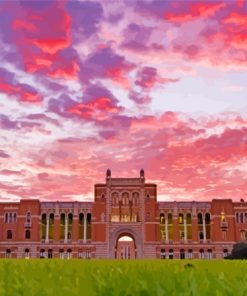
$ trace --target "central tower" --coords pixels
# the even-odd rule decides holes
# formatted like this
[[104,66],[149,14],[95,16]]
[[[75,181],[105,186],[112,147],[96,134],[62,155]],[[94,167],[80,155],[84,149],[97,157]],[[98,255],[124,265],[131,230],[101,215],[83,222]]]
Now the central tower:
[[[117,246],[118,240],[121,236],[126,235],[130,236],[133,239],[135,247],[135,258],[143,258],[143,254],[145,238],[145,222],[147,214],[151,212],[146,211],[145,204],[148,199],[149,201],[151,194],[155,197],[156,202],[156,185],[152,184],[146,184],[144,170],[140,169],[140,174],[138,178],[112,178],[110,169],[108,169],[106,173],[106,180],[105,184],[95,184],[95,208],[96,220],[101,215],[101,223],[94,223],[95,225],[94,230],[95,234],[101,232],[101,237],[103,231],[105,234],[105,241],[107,246],[106,253],[108,258],[116,258]],[[99,206],[99,198],[101,201],[101,214],[97,213]],[[104,216],[105,221],[102,220]]]

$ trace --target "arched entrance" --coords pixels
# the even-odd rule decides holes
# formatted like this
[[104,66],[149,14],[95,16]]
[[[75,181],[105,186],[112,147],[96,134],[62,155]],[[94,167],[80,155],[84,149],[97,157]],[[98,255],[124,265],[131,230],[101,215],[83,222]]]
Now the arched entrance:
[[134,259],[137,257],[136,254],[136,246],[135,241],[133,236],[128,234],[122,234],[120,235],[119,235],[116,241],[115,252],[115,258],[118,259]]
[[142,232],[138,230],[140,229],[136,229],[133,227],[127,227],[119,226],[114,229],[110,229],[109,236],[109,249],[108,258],[113,258],[111,259],[117,258],[117,256],[116,252],[118,247],[122,244],[120,239],[120,243],[119,245],[119,240],[120,238],[125,236],[130,237],[133,241],[135,252],[135,256],[133,257],[139,259],[143,258],[143,241]]

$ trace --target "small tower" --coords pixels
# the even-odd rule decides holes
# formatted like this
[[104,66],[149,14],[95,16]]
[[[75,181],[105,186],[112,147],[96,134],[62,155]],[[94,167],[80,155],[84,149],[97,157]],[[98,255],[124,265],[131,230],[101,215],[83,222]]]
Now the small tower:
[[106,179],[110,179],[111,177],[111,170],[108,168],[106,172]]
[[143,167],[140,171],[140,178],[143,179],[145,178],[145,175]]

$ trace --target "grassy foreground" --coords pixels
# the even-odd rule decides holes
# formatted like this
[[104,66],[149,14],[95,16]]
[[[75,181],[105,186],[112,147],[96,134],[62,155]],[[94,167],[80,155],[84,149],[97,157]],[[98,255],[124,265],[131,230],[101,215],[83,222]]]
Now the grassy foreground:
[[18,259],[12,260],[2,259],[0,262],[0,295],[19,296],[19,295],[28,296],[36,295],[41,296],[49,295],[62,296],[79,295],[84,296],[99,295],[114,296],[123,295],[134,296],[191,295],[201,296],[202,295],[228,295],[247,296],[247,261],[232,261],[214,260],[210,261],[188,260],[159,260],[125,261],[85,260],[61,260],[57,259],[47,260],[26,260]]

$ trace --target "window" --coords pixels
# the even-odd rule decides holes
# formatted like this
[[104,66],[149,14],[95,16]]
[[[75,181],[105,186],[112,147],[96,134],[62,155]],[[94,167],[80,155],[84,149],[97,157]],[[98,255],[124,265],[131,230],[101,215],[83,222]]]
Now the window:
[[53,250],[52,249],[48,249],[48,257],[50,260],[53,256]]
[[207,259],[212,259],[212,249],[208,249],[207,252]]
[[[91,251],[90,250],[86,250],[86,259],[91,259]],[[130,255],[129,254],[129,256],[130,256]],[[128,259],[129,259],[129,258],[128,257]]]
[[236,223],[239,223],[239,213],[236,213]]
[[72,251],[73,250],[69,249],[67,251],[67,259],[73,258],[72,257]]
[[182,249],[180,251],[180,259],[185,259],[185,251],[186,250]]
[[62,249],[59,250],[59,255],[60,259],[64,259],[64,250]]
[[160,253],[160,257],[161,259],[165,259],[166,258],[166,254],[165,249],[161,249]]
[[202,213],[198,213],[198,224],[200,225],[204,224],[203,223]]
[[12,230],[7,230],[7,239],[12,239]]
[[194,250],[190,249],[188,251],[187,257],[188,255],[188,259],[192,259],[193,257],[193,251]]
[[205,258],[204,254],[204,250],[202,249],[200,249],[199,252],[199,259],[204,259]]
[[25,249],[25,251],[24,255],[25,259],[29,259],[30,258],[30,254],[29,249]]
[[173,249],[170,249],[169,252],[169,259],[173,259],[174,258],[174,254]]
[[26,230],[25,233],[25,239],[30,239],[31,237],[31,231],[30,230]]
[[43,250],[42,248],[40,251],[40,258],[42,259],[46,257],[45,252],[44,248]]
[[199,240],[203,240],[204,238],[203,231],[200,231],[199,234]]
[[244,213],[240,213],[240,223],[244,223]]
[[5,254],[5,258],[11,258],[11,249],[7,249]]
[[9,213],[5,213],[4,218],[5,223],[16,223],[17,219],[17,214],[13,212],[13,213],[11,212]]
[[26,222],[29,223],[31,222],[31,213],[29,212],[27,212],[26,218]]
[[223,249],[223,258],[227,257],[228,255],[228,250],[227,249]]

